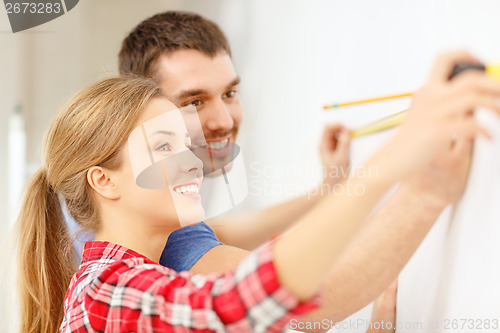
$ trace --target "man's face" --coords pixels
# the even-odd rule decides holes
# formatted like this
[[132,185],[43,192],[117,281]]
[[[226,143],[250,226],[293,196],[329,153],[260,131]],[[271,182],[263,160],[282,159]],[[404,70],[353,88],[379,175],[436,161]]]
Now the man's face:
[[[194,105],[197,109],[208,147],[213,158],[224,160],[232,151],[230,143],[234,143],[242,118],[242,110],[238,90],[239,78],[236,73],[230,57],[223,50],[212,57],[196,50],[177,50],[161,56],[156,65],[158,77],[163,91],[170,100],[180,107]],[[192,138],[194,146],[196,138]]]

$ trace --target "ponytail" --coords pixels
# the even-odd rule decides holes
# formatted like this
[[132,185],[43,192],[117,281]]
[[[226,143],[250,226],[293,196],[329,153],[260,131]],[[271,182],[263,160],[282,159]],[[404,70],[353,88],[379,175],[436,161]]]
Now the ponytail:
[[45,171],[39,170],[30,180],[18,219],[19,244],[18,255],[18,276],[21,311],[20,316],[21,321],[20,332],[25,333],[39,332],[52,333],[57,332],[63,316],[63,299],[71,278],[76,270],[77,259],[61,209],[57,193],[48,183]]
[[77,270],[77,256],[61,208],[59,196],[64,199],[70,214],[85,231],[94,231],[98,229],[100,222],[99,208],[94,199],[94,193],[87,180],[87,172],[90,167],[101,164],[112,169],[121,165],[120,149],[124,146],[131,132],[137,125],[138,119],[152,98],[163,96],[157,83],[150,79],[127,77],[104,79],[81,91],[66,103],[52,122],[46,137],[43,159],[45,167],[34,175],[29,182],[18,220],[18,277],[21,311],[20,332],[25,333],[53,333],[57,331],[63,319],[65,294],[72,276]]

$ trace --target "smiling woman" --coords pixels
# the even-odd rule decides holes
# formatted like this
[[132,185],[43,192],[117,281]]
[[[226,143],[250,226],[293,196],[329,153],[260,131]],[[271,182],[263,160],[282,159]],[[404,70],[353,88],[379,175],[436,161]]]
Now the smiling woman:
[[[139,198],[144,198],[149,205],[153,204],[177,215],[170,216],[170,220],[178,220],[177,225],[181,226],[201,222],[204,216],[199,190],[203,177],[203,163],[193,152],[191,137],[186,125],[190,128],[194,137],[201,137],[193,128],[191,114],[196,111],[191,108],[179,109],[165,99],[154,99],[148,106],[139,121],[139,126],[131,132],[127,143],[129,164],[132,169],[134,182],[142,188],[137,198],[132,199],[131,205],[146,204]],[[156,201],[159,196],[167,200],[162,203]],[[164,194],[166,189],[171,193],[165,198]]]
[[[101,81],[81,91],[66,104],[51,124],[46,141],[44,166],[31,178],[18,220],[19,242],[19,284],[22,319],[20,332],[88,331],[131,332],[156,330],[169,331],[176,326],[215,331],[225,327],[245,327],[246,331],[275,330],[283,327],[291,316],[314,308],[315,302],[301,302],[279,283],[270,245],[255,252],[240,264],[234,273],[224,275],[198,276],[187,273],[179,273],[157,264],[170,232],[178,228],[186,218],[192,223],[203,218],[199,195],[194,194],[201,180],[201,162],[190,149],[190,141],[187,129],[190,123],[172,103],[165,99],[153,80],[134,78],[115,78]],[[61,209],[60,197],[66,202],[69,212],[82,227],[95,232],[96,241],[86,243],[79,269]],[[136,179],[144,170],[153,173],[147,187]],[[274,311],[262,317],[269,304],[273,304]],[[249,303],[247,292],[254,295]],[[149,170],[158,164],[161,168]]]

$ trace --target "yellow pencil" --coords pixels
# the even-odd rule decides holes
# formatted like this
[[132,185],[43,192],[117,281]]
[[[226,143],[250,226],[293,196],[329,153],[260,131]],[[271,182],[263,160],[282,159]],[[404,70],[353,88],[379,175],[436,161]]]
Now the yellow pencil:
[[[393,127],[401,123],[405,117],[408,110],[407,109],[363,126],[351,132],[351,137],[355,138],[385,130]],[[463,64],[457,64],[454,68],[451,77],[453,77],[465,70],[471,69],[482,70],[486,72],[491,77],[500,80],[500,63],[483,65],[481,64],[469,64],[465,63]],[[359,100],[335,104],[325,105],[324,110],[329,109],[359,104],[374,102],[384,100],[411,96],[414,93],[410,92],[411,93],[406,93]]]
[[[495,64],[489,64],[485,65],[479,64],[457,64],[454,69],[451,76],[455,76],[465,70],[470,69],[483,70],[490,76],[497,79],[500,79],[500,62]],[[404,93],[371,98],[338,103],[324,105],[323,108],[325,110],[354,105],[367,103],[385,100],[412,96],[414,92],[407,92],[409,93]]]
[[388,129],[393,127],[401,123],[404,119],[406,115],[408,110],[402,111],[389,116],[373,122],[363,126],[351,132],[351,137],[353,138],[362,136],[374,133]]
[[348,106],[373,102],[391,99],[406,97],[413,95],[413,91],[408,93],[404,93],[393,95],[384,96],[366,99],[350,101],[348,102],[339,103],[326,105],[323,106],[324,110],[332,109],[340,107]]

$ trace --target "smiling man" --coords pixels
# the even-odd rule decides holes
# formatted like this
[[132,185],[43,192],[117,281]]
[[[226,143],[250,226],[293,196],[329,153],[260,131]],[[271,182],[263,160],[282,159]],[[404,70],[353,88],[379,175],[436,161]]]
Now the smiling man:
[[[459,141],[450,147],[450,151],[439,158],[428,170],[403,182],[392,196],[366,223],[356,239],[349,246],[326,282],[323,307],[304,320],[308,322],[320,322],[324,319],[339,321],[368,304],[389,286],[411,256],[444,208],[458,199],[465,188],[472,143]],[[123,42],[119,56],[120,72],[154,77],[159,81],[167,97],[179,106],[196,106],[208,147],[216,158],[225,158],[230,152],[228,145],[235,142],[243,116],[238,90],[240,80],[233,66],[229,44],[216,24],[196,14],[179,12],[166,12],[152,17],[139,24]],[[161,263],[177,270],[190,270],[199,274],[231,270],[248,254],[247,250],[255,248],[276,234],[283,232],[319,201],[320,197],[329,194],[328,188],[344,179],[325,177],[315,195],[306,195],[267,209],[210,221],[211,228],[204,222],[178,230],[170,235]],[[320,153],[325,169],[334,168],[345,170],[349,164],[349,131],[340,125],[326,126],[320,145]],[[394,315],[394,296],[388,297],[391,304],[382,306],[381,309],[390,309],[386,315],[390,317]],[[322,328],[315,331],[326,331]]]
[[[192,105],[196,107],[200,121],[203,127],[206,142],[210,151],[210,156],[215,160],[214,164],[226,164],[230,161],[225,161],[230,153],[237,136],[242,117],[242,109],[238,93],[238,87],[240,80],[234,69],[231,59],[228,54],[217,54],[212,58],[196,50],[189,49],[185,50],[178,50],[167,55],[158,57],[155,76],[162,84],[162,88],[173,102],[180,106]],[[211,163],[204,163],[205,166]]]

